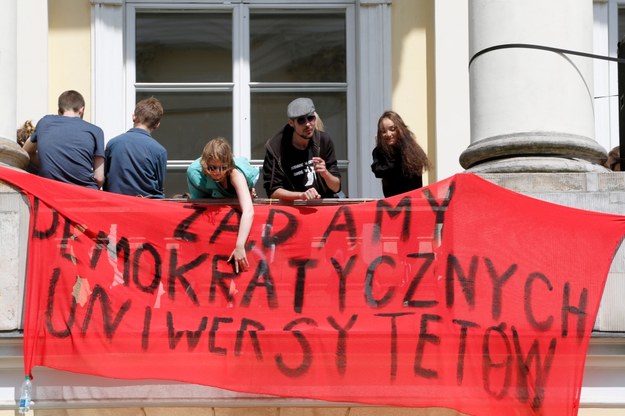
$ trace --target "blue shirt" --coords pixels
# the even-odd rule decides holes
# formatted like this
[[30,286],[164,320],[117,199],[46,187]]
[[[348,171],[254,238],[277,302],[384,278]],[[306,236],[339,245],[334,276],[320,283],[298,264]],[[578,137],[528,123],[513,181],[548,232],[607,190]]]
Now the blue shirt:
[[104,157],[104,134],[102,129],[77,117],[54,115],[45,115],[37,124],[34,132],[30,139],[32,143],[36,143],[40,165],[38,174],[47,178],[97,189],[99,188],[94,178],[93,163],[96,156]]
[[164,181],[166,173],[167,157],[167,150],[153,138],[149,132],[140,128],[132,128],[127,132],[112,139],[106,144],[105,159],[105,181],[104,190],[121,194],[154,198],[164,198]]

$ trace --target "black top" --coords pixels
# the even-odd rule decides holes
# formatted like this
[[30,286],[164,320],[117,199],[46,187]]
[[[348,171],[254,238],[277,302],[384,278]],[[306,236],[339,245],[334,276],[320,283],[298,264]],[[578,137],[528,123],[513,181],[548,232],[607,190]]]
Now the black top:
[[399,149],[396,149],[391,157],[386,157],[377,146],[372,153],[373,162],[371,165],[372,172],[375,174],[376,178],[381,178],[384,196],[388,197],[420,188],[423,186],[421,174],[415,175],[404,175],[402,168],[402,161]]
[[328,186],[320,175],[314,174],[314,169],[312,163],[312,157],[318,154],[326,163],[326,169],[337,178],[341,177],[332,140],[327,133],[316,130],[307,148],[303,150],[296,150],[291,143],[294,128],[287,124],[265,144],[265,156],[263,166],[263,173],[264,187],[268,197],[279,188],[283,188],[287,190],[302,192],[312,187],[316,188],[322,198],[332,198],[336,195]]

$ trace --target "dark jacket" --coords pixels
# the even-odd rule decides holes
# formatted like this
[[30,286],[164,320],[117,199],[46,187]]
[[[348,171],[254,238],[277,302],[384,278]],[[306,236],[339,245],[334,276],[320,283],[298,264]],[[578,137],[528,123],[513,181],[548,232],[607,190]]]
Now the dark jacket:
[[[292,147],[291,141],[294,129],[288,124],[265,143],[265,156],[263,166],[263,178],[264,188],[269,198],[277,189],[282,188],[291,191],[305,191],[305,189],[297,189],[297,185],[293,184],[286,172],[282,163],[283,156],[283,152],[288,150],[287,146]],[[314,136],[310,143],[312,150],[311,154],[321,157],[326,163],[326,169],[333,175],[340,179],[340,173],[336,159],[334,146],[331,137],[326,133],[315,130]],[[322,198],[333,198],[337,196],[327,185],[321,177],[317,176],[314,185]]]
[[371,168],[376,177],[382,179],[382,184],[384,196],[389,197],[423,187],[422,180],[422,175],[404,175],[401,156],[398,148],[391,157],[387,157],[377,146],[372,153],[373,162]]

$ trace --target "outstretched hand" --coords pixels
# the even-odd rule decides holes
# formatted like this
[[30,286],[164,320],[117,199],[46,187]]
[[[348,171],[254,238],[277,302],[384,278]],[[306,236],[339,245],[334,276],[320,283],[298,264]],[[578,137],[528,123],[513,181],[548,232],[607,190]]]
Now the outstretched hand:
[[228,262],[233,262],[235,273],[239,273],[243,271],[247,271],[249,267],[249,264],[247,259],[246,252],[244,247],[235,247],[228,259]]

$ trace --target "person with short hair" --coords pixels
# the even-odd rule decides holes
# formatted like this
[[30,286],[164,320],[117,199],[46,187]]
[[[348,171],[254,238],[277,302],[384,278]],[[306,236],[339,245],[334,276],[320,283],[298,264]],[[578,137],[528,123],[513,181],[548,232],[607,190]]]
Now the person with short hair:
[[164,182],[166,174],[167,160],[167,150],[152,136],[152,132],[159,128],[164,111],[162,105],[158,99],[151,97],[138,102],[132,115],[133,127],[126,132],[112,139],[107,143],[105,152],[106,162],[106,181],[103,189],[110,192],[128,195],[159,199],[164,198]]
[[33,133],[25,142],[23,147],[29,154],[32,160],[39,160],[38,175],[46,178],[96,189],[101,188],[104,182],[104,134],[101,128],[83,120],[85,105],[85,100],[79,92],[73,90],[69,90],[62,93],[58,99],[58,115],[46,115],[37,124]]
[[309,98],[298,98],[289,103],[287,110],[287,123],[282,129],[266,142],[263,169],[264,187],[268,197],[289,201],[336,197],[341,190],[341,177],[332,140],[328,133],[320,131],[316,125],[317,117],[313,101]]

